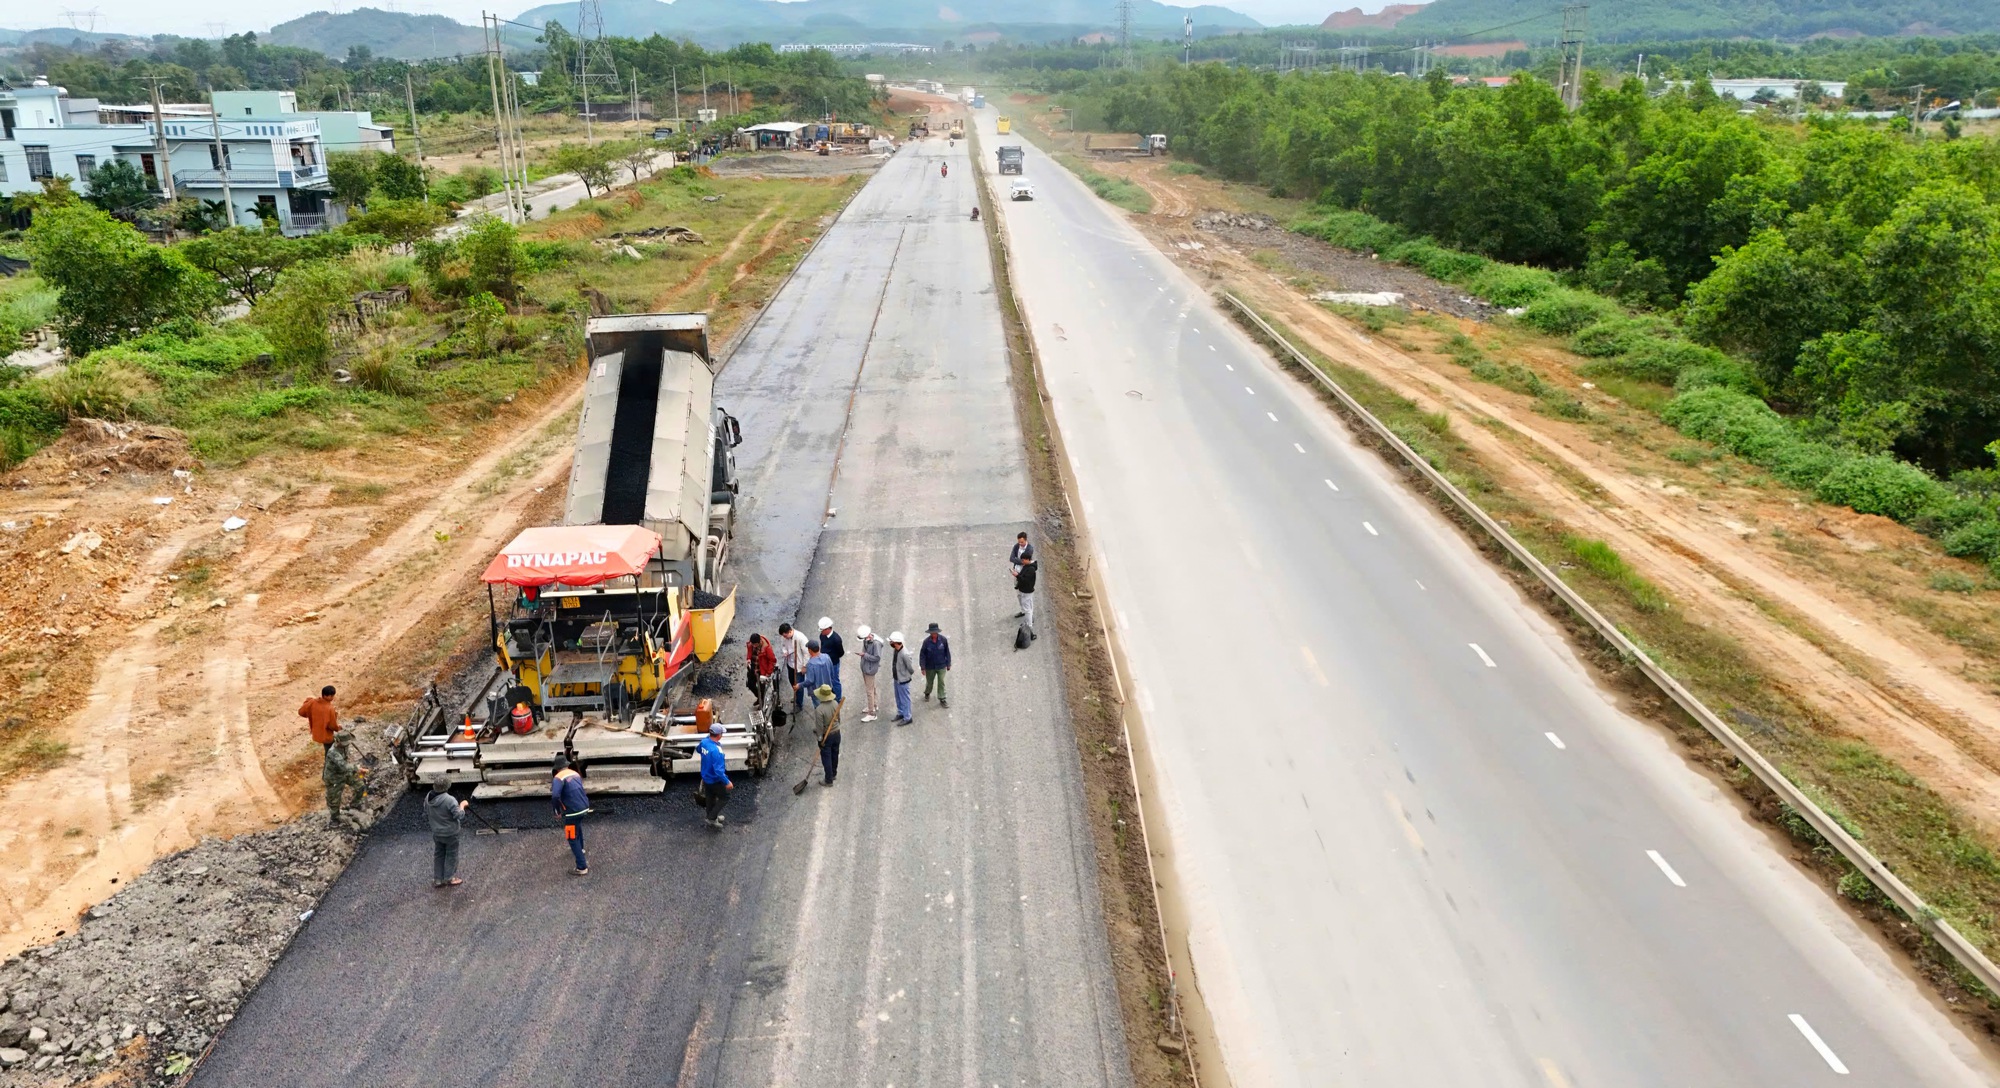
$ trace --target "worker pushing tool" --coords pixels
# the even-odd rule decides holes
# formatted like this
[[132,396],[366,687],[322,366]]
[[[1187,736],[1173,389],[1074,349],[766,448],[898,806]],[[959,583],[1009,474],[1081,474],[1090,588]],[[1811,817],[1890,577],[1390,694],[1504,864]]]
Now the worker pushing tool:
[[551,800],[574,859],[574,873],[579,876],[589,874],[581,824],[583,817],[590,814],[591,808],[580,774],[571,767],[566,756],[558,754],[554,757],[551,787]]

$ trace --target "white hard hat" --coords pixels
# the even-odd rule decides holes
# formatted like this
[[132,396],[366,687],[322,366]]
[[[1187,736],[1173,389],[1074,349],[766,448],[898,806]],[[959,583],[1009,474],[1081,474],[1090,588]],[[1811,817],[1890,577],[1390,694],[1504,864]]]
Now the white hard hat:
[[822,616],[818,622],[818,627],[822,630],[829,629],[833,626],[833,622],[831,618]]
[[905,641],[903,633],[899,631],[894,631],[889,636],[889,641],[893,643],[899,643]]
[[864,640],[868,639],[872,634],[871,628],[865,625],[861,625],[857,630],[858,637]]

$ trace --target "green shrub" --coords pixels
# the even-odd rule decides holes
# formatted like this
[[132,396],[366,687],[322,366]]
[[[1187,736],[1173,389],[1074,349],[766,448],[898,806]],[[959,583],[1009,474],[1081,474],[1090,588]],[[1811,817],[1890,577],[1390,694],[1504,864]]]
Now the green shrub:
[[330,261],[308,261],[291,267],[279,276],[272,289],[258,302],[252,315],[271,343],[279,363],[311,373],[324,370],[333,348],[329,324],[334,313],[348,305],[351,284],[345,267]]
[[296,409],[305,410],[317,407],[332,394],[325,386],[305,385],[288,388],[258,390],[233,397],[215,401],[209,409],[216,415],[249,421],[268,419]]
[[1408,235],[1398,227],[1363,212],[1334,210],[1298,226],[1298,231],[1343,248],[1364,252],[1384,252],[1408,240]]
[[2000,561],[2000,519],[1989,513],[1985,518],[1963,525],[1944,536],[1942,546],[1946,553],[1955,557],[1983,559],[1989,561]]
[[1740,362],[1732,357],[1718,353],[1716,358],[1704,364],[1687,366],[1680,370],[1674,382],[1675,390],[1682,392],[1712,387],[1727,388],[1755,397],[1759,387],[1756,377]]
[[1834,468],[1817,485],[1814,494],[1823,501],[1849,506],[1858,512],[1879,515],[1905,522],[1944,495],[1943,485],[1920,468],[1885,456],[1852,457]]
[[1631,567],[1616,551],[1603,541],[1565,535],[1563,542],[1565,550],[1582,565],[1608,580],[1623,590],[1634,605],[1643,611],[1651,612],[1664,611],[1669,605],[1661,591]]
[[1932,574],[1929,580],[1929,586],[1934,590],[1967,594],[1977,592],[1980,583],[1962,573],[1949,570],[1940,570]]
[[1617,303],[1593,293],[1567,288],[1558,287],[1546,292],[1529,304],[1519,318],[1525,324],[1540,331],[1554,335],[1571,335],[1587,327],[1620,315]]
[[1525,307],[1560,287],[1558,279],[1552,274],[1541,270],[1493,262],[1468,280],[1465,285],[1475,295],[1495,305],[1503,307]]
[[1176,161],[1169,164],[1168,173],[1175,175],[1205,175],[1207,171],[1200,165],[1196,163]]
[[66,367],[42,383],[49,405],[67,419],[83,417],[110,420],[144,418],[143,401],[153,386],[144,373],[127,361],[94,357]]
[[1657,318],[1646,317],[1636,318],[1619,315],[1601,320],[1580,330],[1572,337],[1569,347],[1574,353],[1595,358],[1607,358],[1629,354],[1642,346],[1674,343],[1675,330],[1669,323]]
[[1721,368],[1729,365],[1729,357],[1714,349],[1677,339],[1641,338],[1621,356],[1599,365],[1623,376],[1673,387],[1683,372],[1700,368]]
[[1395,245],[1384,254],[1387,258],[1410,266],[1438,280],[1454,284],[1467,282],[1486,268],[1491,262],[1483,257],[1446,248],[1426,237]]

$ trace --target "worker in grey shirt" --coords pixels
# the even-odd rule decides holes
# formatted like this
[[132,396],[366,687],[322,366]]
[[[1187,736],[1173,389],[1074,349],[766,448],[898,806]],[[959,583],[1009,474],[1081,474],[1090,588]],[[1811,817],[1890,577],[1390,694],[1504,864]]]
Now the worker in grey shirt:
[[865,695],[865,706],[860,720],[867,723],[878,719],[879,709],[877,675],[881,665],[883,644],[867,625],[858,628],[857,633],[861,640],[859,655]]
[[470,802],[456,799],[449,792],[445,783],[440,781],[433,784],[425,802],[426,817],[434,840],[434,887],[458,886],[464,882],[456,876],[459,842],[465,812]]

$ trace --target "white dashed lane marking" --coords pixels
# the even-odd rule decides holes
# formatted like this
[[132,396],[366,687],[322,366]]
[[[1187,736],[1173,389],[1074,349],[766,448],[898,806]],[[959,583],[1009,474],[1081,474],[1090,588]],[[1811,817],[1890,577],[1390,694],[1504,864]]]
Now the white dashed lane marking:
[[1338,492],[1339,490],[1338,486],[1332,481],[1330,479],[1322,480],[1328,488],[1333,491]]
[[1378,531],[1370,522],[1364,520],[1363,524],[1365,529],[1369,532],[1371,536],[1378,536],[1380,535]]
[[1650,849],[1646,851],[1648,856],[1659,869],[1674,886],[1683,888],[1687,886],[1685,882],[1677,872],[1658,851]]
[[1800,1014],[1789,1014],[1789,1019],[1835,1073],[1846,1076],[1850,1071],[1833,1051]]
[[1559,736],[1553,732],[1545,732],[1545,736],[1554,747],[1560,750],[1566,749],[1566,746]]
[[1468,643],[1469,646],[1486,666],[1490,668],[1497,667],[1496,663],[1480,645],[1476,643]]

